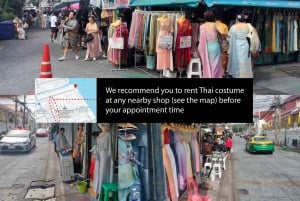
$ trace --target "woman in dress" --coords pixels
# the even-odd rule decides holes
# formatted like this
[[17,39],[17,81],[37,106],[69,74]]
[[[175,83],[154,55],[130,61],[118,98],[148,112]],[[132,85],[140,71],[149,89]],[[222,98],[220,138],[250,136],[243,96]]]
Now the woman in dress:
[[202,62],[203,74],[203,78],[222,78],[222,71],[221,54],[221,50],[220,45],[218,41],[218,31],[221,33],[216,25],[215,20],[215,16],[212,10],[207,10],[204,14],[205,23],[204,23],[200,26],[199,43],[198,49],[200,57]]
[[229,56],[227,68],[229,76],[230,75],[234,78],[253,78],[252,66],[251,61],[251,55],[249,51],[249,44],[247,40],[247,36],[249,32],[249,27],[246,21],[248,17],[246,14],[238,14],[236,18],[236,24],[232,25],[229,31]]
[[101,50],[101,46],[99,38],[99,29],[95,21],[95,18],[92,14],[88,19],[89,21],[86,26],[86,30],[85,28],[86,34],[92,34],[94,39],[88,42],[87,43],[87,48],[85,58],[84,60],[86,61],[92,58],[94,62],[98,56],[99,58]]

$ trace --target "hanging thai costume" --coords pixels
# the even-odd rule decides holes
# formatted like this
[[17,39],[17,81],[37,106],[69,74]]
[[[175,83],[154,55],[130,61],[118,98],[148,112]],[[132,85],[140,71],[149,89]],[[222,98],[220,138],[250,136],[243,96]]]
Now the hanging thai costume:
[[191,47],[182,48],[181,45],[181,39],[184,37],[190,37],[191,39],[192,33],[192,28],[189,20],[187,19],[185,19],[181,20],[180,17],[177,21],[177,33],[175,47],[175,67],[180,68],[186,68],[189,63],[191,59]]

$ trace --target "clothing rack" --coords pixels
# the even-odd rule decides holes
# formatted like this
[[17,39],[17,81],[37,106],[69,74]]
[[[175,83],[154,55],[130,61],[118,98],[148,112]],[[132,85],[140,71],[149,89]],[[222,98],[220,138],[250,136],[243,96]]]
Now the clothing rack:
[[[155,15],[162,14],[178,14],[185,15],[185,12],[183,11],[148,11],[137,9],[133,11],[135,12],[145,14]],[[134,54],[135,61],[135,65],[134,67],[139,70],[141,70],[141,71],[146,73],[146,72],[146,71],[140,69],[140,67],[145,67],[143,66],[137,66],[136,57],[136,47],[134,47],[135,49],[135,56]],[[160,73],[160,79],[162,76],[162,70]],[[152,74],[148,73],[146,74],[149,74],[153,76]]]

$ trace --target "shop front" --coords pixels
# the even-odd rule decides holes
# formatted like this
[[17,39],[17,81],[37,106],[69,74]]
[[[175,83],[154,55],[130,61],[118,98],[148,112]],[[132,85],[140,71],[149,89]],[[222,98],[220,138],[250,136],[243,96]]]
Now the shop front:
[[300,45],[300,32],[299,28],[300,22],[299,18],[300,10],[300,2],[296,0],[282,0],[264,1],[260,0],[248,1],[235,0],[231,1],[219,0],[204,0],[201,2],[207,6],[223,13],[223,18],[229,26],[234,23],[235,17],[232,13],[235,14],[242,11],[246,12],[249,15],[248,20],[258,31],[261,44],[259,52],[254,58],[254,64],[257,66],[272,64],[289,63],[300,61],[299,51]]
[[[114,124],[102,123],[80,123],[76,124],[66,123],[58,123],[56,124],[52,124],[51,129],[52,139],[56,144],[56,151],[59,157],[60,171],[61,171],[62,181],[66,183],[71,183],[76,182],[78,188],[78,182],[82,181],[83,185],[85,182],[85,189],[78,189],[79,193],[85,194],[89,194],[90,200],[95,201],[104,196],[105,187],[115,185],[117,189],[117,174],[115,160],[116,162],[117,153],[116,128]],[[60,144],[65,144],[68,148],[64,150],[59,150],[62,145]],[[64,135],[65,140],[63,143],[59,142],[62,137],[58,135]]]
[[[206,153],[203,148],[204,144],[203,139],[206,135],[202,130],[201,124],[155,123],[123,123],[118,125],[118,167],[119,201],[135,200],[140,201],[158,201],[169,200],[173,201],[178,200],[188,200],[188,194],[191,185],[197,188],[201,188],[206,173],[205,166],[204,155],[214,155],[211,158],[219,160],[226,153],[209,151],[211,152]],[[212,196],[201,194],[197,190],[196,194],[204,200],[211,200]],[[218,171],[222,171],[220,168]]]

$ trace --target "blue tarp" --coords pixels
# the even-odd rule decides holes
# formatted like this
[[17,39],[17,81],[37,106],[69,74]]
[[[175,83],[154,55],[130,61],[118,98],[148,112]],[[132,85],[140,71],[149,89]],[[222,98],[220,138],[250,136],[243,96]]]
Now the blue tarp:
[[131,0],[130,3],[131,6],[171,6],[176,7],[174,6],[191,7],[197,7],[199,3],[202,0]]
[[260,7],[279,8],[300,8],[300,1],[298,0],[202,0],[202,2],[206,4],[209,7],[211,7],[215,5],[219,5],[238,6],[245,6]]

